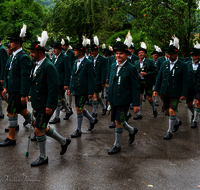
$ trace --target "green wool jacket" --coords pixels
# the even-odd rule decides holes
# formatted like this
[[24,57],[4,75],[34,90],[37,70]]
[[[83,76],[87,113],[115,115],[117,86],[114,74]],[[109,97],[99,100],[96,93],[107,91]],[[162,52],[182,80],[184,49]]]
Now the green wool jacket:
[[[99,55],[94,66],[96,77],[96,85],[105,84],[106,84],[106,70],[107,62],[106,58],[99,54]],[[93,63],[94,65],[94,57],[91,57],[90,59]]]
[[197,70],[194,72],[193,70],[192,61],[190,61],[186,62],[186,63],[188,67],[188,76],[189,74],[188,83],[188,90],[193,90],[194,88],[196,93],[200,92],[200,67],[198,66]]
[[109,57],[107,62],[107,66],[106,79],[109,79],[109,77],[111,66],[113,63],[116,63],[116,56],[114,55]]
[[[59,88],[59,82],[57,70],[48,58],[47,57],[37,70],[34,76],[33,74],[32,77],[30,91],[31,101],[33,109],[44,108],[49,108],[53,109],[56,108],[58,100]],[[34,72],[35,66],[33,67],[32,73]]]
[[[10,92],[20,92],[20,94],[24,96],[28,96],[30,89],[30,84],[31,80],[30,76],[32,67],[32,63],[28,55],[26,54],[21,55],[20,58],[18,58],[19,54],[23,51],[19,51],[13,59],[12,59],[12,55],[6,65],[4,77],[4,87]],[[12,64],[11,69],[9,70],[11,59],[14,60],[12,62]]]
[[132,65],[135,65],[135,61],[139,60],[139,57],[136,55],[132,55],[130,60],[129,56],[127,59]]
[[55,64],[54,64],[55,60],[55,55],[53,56],[52,61],[58,72],[59,82],[59,86],[69,86],[70,82],[71,73],[71,69],[69,56],[65,55],[62,51],[58,58]]
[[74,54],[73,50],[69,49],[68,48],[67,54],[64,53],[64,50],[63,52],[65,55],[69,56],[70,60],[70,64],[71,68],[72,68],[76,59],[77,59]]
[[50,60],[51,60],[49,54],[45,52],[46,57]]
[[77,68],[77,59],[75,62],[72,69],[72,78],[71,80],[69,89],[71,93],[72,93],[75,95],[93,95],[94,93],[95,87],[96,81],[95,83],[96,77],[93,63],[89,60],[90,59],[85,58],[84,59],[81,63],[78,69]]
[[192,57],[190,56],[191,57],[186,57],[185,60],[185,62],[192,61]]
[[0,46],[0,80],[4,80],[4,75],[6,64],[9,58],[5,48],[1,45]]
[[[187,64],[186,64],[178,59],[173,69],[170,72],[170,62],[169,60],[164,62],[163,63],[157,77],[156,82],[154,89],[154,91],[158,92],[163,95],[168,94],[170,98],[171,97],[174,97],[187,96],[188,86],[188,71]],[[174,76],[172,76],[173,74],[174,71]]]
[[111,71],[109,77],[109,83],[108,96],[108,100],[111,104],[116,105],[127,105],[131,103],[135,106],[139,106],[140,104],[140,87],[139,83],[138,74],[136,67],[127,61],[126,62],[120,70],[117,77],[116,75],[117,67],[116,63],[111,66]]
[[[143,68],[144,66],[143,72],[146,72],[146,76],[144,76],[145,83],[147,87],[151,87],[155,84],[157,73],[158,75],[158,71],[156,66],[153,61],[153,60],[145,58],[145,60],[143,62]],[[141,71],[140,66],[140,62],[139,60],[135,62],[135,65],[138,71],[139,74]]]
[[158,57],[156,64],[158,71],[160,71],[161,66],[164,61],[166,61],[166,57],[164,56],[159,58]]

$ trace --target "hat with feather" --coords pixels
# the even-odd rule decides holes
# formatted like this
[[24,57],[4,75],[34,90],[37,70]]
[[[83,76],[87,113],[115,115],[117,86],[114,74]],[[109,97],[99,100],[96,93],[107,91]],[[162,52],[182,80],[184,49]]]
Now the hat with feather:
[[146,53],[147,55],[147,47],[145,43],[143,42],[141,42],[141,47],[136,51],[136,55],[138,55],[139,51],[142,51]]
[[91,42],[91,40],[89,39],[87,39],[87,43],[86,48],[90,48]]
[[95,43],[91,44],[91,48],[90,46],[91,50],[98,50],[99,48],[99,40],[97,36],[94,36],[93,40],[94,42]]
[[124,43],[120,41],[122,40],[118,37],[116,40],[115,45],[112,47],[115,49],[121,44],[122,44]]
[[114,52],[120,51],[124,51],[129,54],[130,51],[128,50],[128,46],[122,43],[123,44],[120,44],[115,50],[114,48]]
[[62,38],[61,42],[55,42],[50,46],[53,47],[63,49],[63,47],[61,46],[65,45],[65,40],[63,39]]
[[70,40],[69,36],[66,36],[66,39],[63,39],[65,43],[64,45],[70,45]]
[[80,50],[84,52],[87,50],[85,49],[87,45],[87,39],[84,35],[83,37],[83,42],[81,43],[76,44],[74,48],[75,49],[76,49]]
[[37,36],[38,40],[39,41],[32,42],[31,46],[28,48],[26,49],[35,50],[39,50],[48,51],[48,49],[46,49],[46,43],[48,39],[48,36],[46,31],[43,31],[41,35],[41,37]]
[[175,54],[179,52],[178,50],[179,48],[179,39],[177,37],[173,36],[173,38],[172,36],[173,40],[174,41],[170,40],[170,43],[167,51],[166,52],[166,53],[171,54]]
[[24,38],[26,35],[26,31],[27,27],[24,23],[23,26],[20,32],[15,32],[12,34],[11,35],[8,39],[7,37],[8,40],[13,40],[25,42]]
[[194,44],[194,48],[193,48],[191,53],[189,54],[191,55],[195,55],[200,54],[200,44],[197,42],[198,43]]
[[162,52],[161,48],[155,45],[154,46],[155,50],[151,53],[151,55],[156,54],[160,55],[159,54],[159,52]]

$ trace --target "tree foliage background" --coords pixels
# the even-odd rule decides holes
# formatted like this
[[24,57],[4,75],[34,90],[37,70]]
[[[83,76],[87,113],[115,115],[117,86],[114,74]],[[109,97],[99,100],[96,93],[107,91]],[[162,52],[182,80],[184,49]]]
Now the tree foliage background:
[[132,35],[134,44],[136,49],[140,46],[140,42],[144,41],[147,45],[149,54],[154,50],[154,45],[157,45],[163,48],[169,45],[169,42],[174,34],[180,39],[180,45],[182,53],[182,56],[187,56],[195,41],[200,41],[199,34],[199,18],[200,16],[198,7],[199,1],[193,0],[107,0],[26,0],[1,0],[0,9],[1,7],[0,18],[0,28],[1,36],[6,37],[10,35],[15,30],[20,30],[23,23],[27,24],[27,44],[36,39],[36,35],[40,35],[42,30],[47,30],[50,38],[48,43],[50,44],[55,40],[59,41],[66,36],[70,36],[72,42],[82,42],[82,35],[86,35],[88,38],[92,39],[94,35],[98,35],[101,44],[106,43],[106,45],[113,45],[117,37],[120,37],[123,42],[129,29]]

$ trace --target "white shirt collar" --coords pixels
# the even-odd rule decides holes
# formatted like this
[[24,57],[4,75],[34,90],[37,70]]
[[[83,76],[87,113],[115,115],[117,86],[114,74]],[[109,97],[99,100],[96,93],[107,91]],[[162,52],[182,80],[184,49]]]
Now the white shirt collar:
[[98,58],[99,54],[94,58],[96,60]]
[[[125,60],[121,65],[120,63],[120,67],[121,67],[125,64],[127,60]],[[119,66],[118,62],[117,61],[117,66]]]
[[46,57],[43,58],[43,59],[38,62],[36,62],[38,67],[42,64]]
[[79,61],[81,63],[84,59],[85,57],[84,56],[80,59],[78,59],[78,63]]
[[17,55],[16,54],[20,52],[21,50],[22,52],[22,48],[19,48],[19,49],[13,52],[13,57]]
[[170,61],[170,64],[174,63],[172,64],[174,64],[178,61],[178,57],[175,62],[174,60],[174,62]]
[[143,62],[140,61],[140,63],[142,63],[144,62],[145,58],[141,61]]
[[66,55],[69,49],[66,51],[65,52]]
[[57,56],[55,54],[55,59],[59,59],[57,58],[59,57],[61,53]]

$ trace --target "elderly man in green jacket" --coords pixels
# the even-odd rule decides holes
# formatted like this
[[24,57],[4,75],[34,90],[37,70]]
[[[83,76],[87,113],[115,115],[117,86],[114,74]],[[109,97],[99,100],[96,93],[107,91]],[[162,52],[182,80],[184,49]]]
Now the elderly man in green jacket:
[[74,46],[74,51],[75,55],[78,59],[76,60],[74,65],[72,69],[72,78],[68,92],[69,97],[73,94],[75,97],[75,103],[77,114],[77,127],[75,131],[71,136],[72,138],[76,138],[80,136],[81,136],[81,130],[83,118],[84,115],[90,122],[90,126],[88,129],[90,132],[98,121],[98,120],[91,116],[88,111],[84,108],[84,105],[87,99],[91,99],[93,96],[95,88],[95,78],[96,80],[95,73],[93,63],[84,56],[85,54],[85,47],[81,44],[77,44],[75,48]]
[[163,100],[164,107],[165,113],[169,115],[169,128],[166,135],[164,137],[165,140],[168,140],[172,138],[172,131],[174,132],[178,131],[179,127],[182,123],[178,118],[177,119],[176,113],[178,109],[179,99],[184,100],[186,99],[188,87],[188,72],[187,65],[179,59],[178,58],[178,50],[177,44],[176,44],[169,46],[168,52],[169,56],[169,60],[164,62],[163,63],[160,69],[159,73],[157,77],[156,82],[154,89],[154,96],[157,96],[158,91]]
[[31,101],[32,107],[35,111],[34,115],[36,119],[33,123],[33,127],[34,127],[39,148],[40,154],[38,159],[31,164],[31,166],[39,166],[48,163],[48,158],[46,154],[46,136],[50,136],[56,140],[61,144],[61,148],[60,155],[62,155],[66,152],[67,148],[71,141],[70,139],[67,139],[58,134],[56,130],[52,128],[47,126],[50,119],[53,113],[57,106],[58,97],[59,91],[59,84],[58,73],[56,69],[49,59],[45,55],[45,51],[47,51],[45,47],[46,42],[42,44],[38,41],[32,43],[28,49],[30,49],[32,58],[36,63],[32,70],[31,77],[30,99]]
[[154,117],[157,117],[158,114],[156,109],[155,104],[152,98],[153,92],[153,85],[154,85],[156,80],[156,76],[158,73],[157,68],[152,60],[145,58],[147,51],[146,46],[144,42],[142,42],[141,47],[141,48],[137,50],[137,55],[138,53],[139,60],[135,62],[135,66],[137,67],[139,75],[140,87],[140,112],[134,118],[134,120],[142,119],[142,96],[145,90],[147,96],[147,100],[148,100],[152,108]]
[[62,46],[60,42],[56,42],[52,45],[53,49],[54,55],[52,59],[52,63],[53,63],[58,73],[59,81],[59,91],[58,106],[57,106],[55,115],[54,119],[49,122],[51,124],[60,123],[60,118],[59,118],[61,107],[63,104],[66,108],[66,103],[64,98],[65,94],[65,91],[68,90],[70,82],[71,74],[70,58],[62,52]]
[[115,130],[115,141],[114,145],[108,152],[108,154],[115,154],[121,151],[121,146],[120,144],[122,135],[124,129],[128,131],[130,136],[129,140],[129,144],[132,144],[138,131],[138,129],[133,127],[129,126],[126,120],[127,113],[131,102],[134,107],[134,112],[137,113],[140,109],[139,104],[140,106],[140,87],[138,77],[138,73],[136,67],[127,61],[128,53],[128,47],[122,43],[118,48],[114,50],[116,53],[116,57],[117,63],[114,63],[111,67],[111,71],[109,77],[108,102],[109,100],[111,107],[111,121],[115,122],[116,127]]

